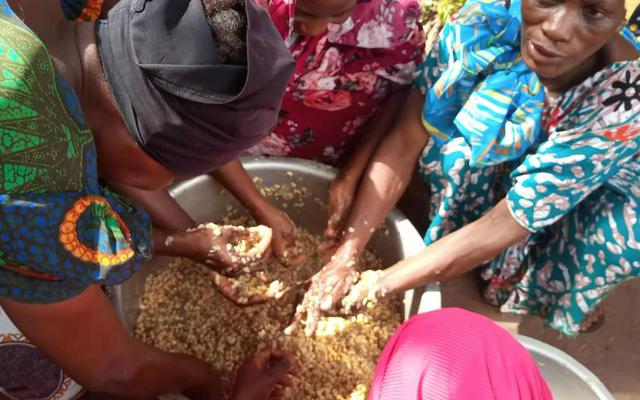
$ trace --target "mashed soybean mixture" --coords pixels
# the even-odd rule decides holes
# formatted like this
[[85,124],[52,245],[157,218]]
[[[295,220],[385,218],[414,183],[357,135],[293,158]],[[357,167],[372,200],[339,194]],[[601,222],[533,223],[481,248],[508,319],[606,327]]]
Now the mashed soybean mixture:
[[[147,280],[135,333],[142,340],[163,350],[191,354],[209,362],[220,371],[228,392],[237,368],[244,358],[262,348],[282,348],[295,355],[301,370],[300,376],[285,397],[292,400],[321,400],[364,399],[375,368],[376,362],[386,342],[401,322],[401,299],[397,297],[386,298],[377,307],[349,318],[331,317],[322,318],[316,338],[306,338],[302,328],[291,336],[284,335],[283,331],[288,325],[305,288],[296,284],[309,278],[323,266],[324,262],[316,250],[320,238],[298,228],[299,240],[308,261],[300,268],[286,268],[273,259],[260,279],[242,279],[243,284],[268,287],[274,281],[294,288],[280,300],[244,308],[236,306],[217,291],[211,278],[201,265],[185,260],[177,260]],[[380,262],[370,253],[365,253],[356,266],[359,271],[381,268]]]

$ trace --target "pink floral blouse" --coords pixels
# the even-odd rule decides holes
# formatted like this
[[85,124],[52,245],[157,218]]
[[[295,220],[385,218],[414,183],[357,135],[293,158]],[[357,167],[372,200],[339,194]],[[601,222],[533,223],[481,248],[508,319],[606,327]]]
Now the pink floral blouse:
[[341,25],[330,24],[325,35],[318,37],[301,37],[293,29],[293,18],[295,10],[295,0],[270,0],[269,11],[276,27],[286,42],[297,64],[295,72],[290,80],[283,102],[278,124],[263,142],[251,149],[247,155],[265,155],[297,157],[316,160],[333,165],[341,163],[344,155],[350,152],[358,139],[365,131],[367,122],[376,114],[392,92],[411,83],[417,66],[422,60],[424,49],[424,39],[420,22],[420,7],[417,0],[372,0],[359,3],[350,18]]

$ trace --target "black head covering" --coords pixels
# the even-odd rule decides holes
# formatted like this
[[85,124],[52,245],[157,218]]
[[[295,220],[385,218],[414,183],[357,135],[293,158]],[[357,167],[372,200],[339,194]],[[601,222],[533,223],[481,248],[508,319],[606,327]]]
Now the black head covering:
[[178,176],[189,176],[208,172],[230,161],[243,151],[258,143],[275,124],[286,86],[295,64],[267,12],[252,0],[246,0],[247,34],[247,65],[229,65],[218,62],[214,37],[206,19],[201,0],[122,0],[110,11],[107,18],[97,23],[97,36],[102,62],[114,99],[131,133],[143,149]]

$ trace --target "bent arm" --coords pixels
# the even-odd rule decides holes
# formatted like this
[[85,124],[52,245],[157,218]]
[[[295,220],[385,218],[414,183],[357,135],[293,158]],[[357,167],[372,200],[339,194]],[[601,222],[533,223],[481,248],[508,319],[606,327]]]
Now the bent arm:
[[267,200],[263,197],[259,190],[241,163],[238,158],[215,170],[213,175],[223,186],[233,194],[235,198],[245,206],[251,214],[255,216],[261,212],[268,204]]
[[352,256],[362,251],[373,234],[374,228],[381,224],[407,188],[418,159],[428,140],[428,135],[421,122],[421,111],[424,100],[419,91],[414,89],[409,95],[401,115],[394,125],[390,133],[381,143],[369,165],[360,185],[353,207],[346,225],[347,229],[339,247],[344,251],[348,251]]
[[93,286],[75,298],[59,303],[43,305],[20,303],[0,297],[0,304],[23,334],[36,346],[44,352],[77,382],[90,390],[130,398],[156,398],[163,394],[182,393],[193,399],[216,399],[220,398],[213,371],[206,363],[190,356],[162,352],[133,338],[119,321],[105,295],[98,286]]
[[389,293],[397,293],[432,282],[446,280],[461,275],[494,258],[505,249],[514,244],[525,239],[531,232],[520,225],[513,217],[508,209],[507,202],[504,198],[500,203],[478,220],[448,235],[432,244],[421,253],[400,262],[385,271],[382,280],[382,286]]
[[409,92],[407,88],[391,95],[383,105],[379,113],[369,122],[364,134],[358,145],[344,167],[341,170],[339,178],[346,180],[356,187],[359,183],[365,171],[368,164],[382,140],[390,130],[394,121],[406,99]]
[[153,190],[143,190],[130,186],[113,183],[109,185],[121,194],[137,203],[145,209],[151,218],[154,228],[160,229],[169,233],[174,233],[181,232],[196,226],[196,223],[169,193],[167,189]]

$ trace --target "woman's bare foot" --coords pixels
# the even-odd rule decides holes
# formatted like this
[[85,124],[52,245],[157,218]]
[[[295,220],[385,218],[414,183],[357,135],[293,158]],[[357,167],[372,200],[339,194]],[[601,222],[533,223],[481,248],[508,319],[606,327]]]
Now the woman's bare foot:
[[586,316],[580,325],[579,331],[582,335],[582,333],[591,333],[596,331],[601,328],[605,321],[605,317],[604,308],[600,305],[598,305]]

